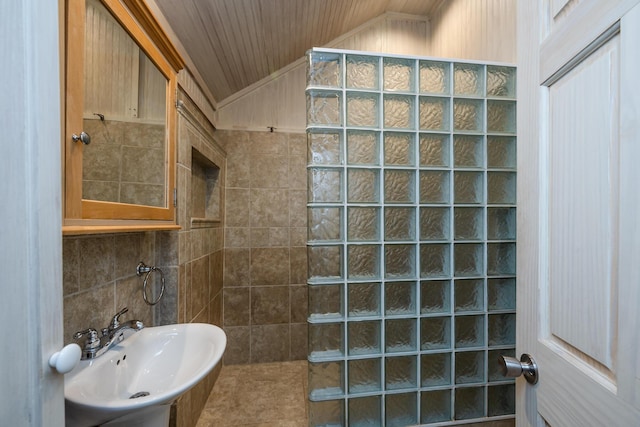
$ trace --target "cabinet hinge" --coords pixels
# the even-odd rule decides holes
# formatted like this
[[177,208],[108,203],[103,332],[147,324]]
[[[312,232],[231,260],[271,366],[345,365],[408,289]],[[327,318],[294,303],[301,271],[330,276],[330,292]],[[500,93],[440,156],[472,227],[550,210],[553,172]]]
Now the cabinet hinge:
[[177,207],[177,188],[174,187],[173,194],[173,206],[176,207]]

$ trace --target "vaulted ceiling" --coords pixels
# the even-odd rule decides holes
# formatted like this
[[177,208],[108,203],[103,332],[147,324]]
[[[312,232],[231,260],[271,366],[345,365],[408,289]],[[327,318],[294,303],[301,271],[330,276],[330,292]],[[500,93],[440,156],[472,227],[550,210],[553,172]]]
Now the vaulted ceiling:
[[219,102],[293,62],[302,57],[309,48],[324,45],[370,20],[388,12],[425,16],[429,16],[443,0],[180,0],[154,0],[197,69],[210,94]]

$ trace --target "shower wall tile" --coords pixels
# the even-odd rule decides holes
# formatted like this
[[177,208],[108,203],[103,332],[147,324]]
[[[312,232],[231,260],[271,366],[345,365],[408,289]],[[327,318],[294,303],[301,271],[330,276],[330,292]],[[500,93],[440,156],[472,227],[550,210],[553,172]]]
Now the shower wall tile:
[[289,286],[266,286],[264,287],[251,288],[251,325],[257,325],[278,324],[289,323],[290,317],[290,309]]
[[251,257],[250,276],[251,286],[264,286],[289,284],[289,258],[290,252],[289,248],[253,248],[251,251]]
[[290,347],[290,324],[277,324],[275,325],[259,325],[251,326],[251,354],[250,363],[257,363],[281,361],[285,361],[289,359]]
[[[307,135],[277,132],[215,131],[227,153],[227,173],[233,178],[228,180],[226,194],[227,199],[224,250],[224,317],[235,325],[225,323],[225,331],[230,330],[239,337],[232,351],[225,355],[225,364],[260,362],[275,360],[305,359],[307,350],[306,300],[307,260],[306,246],[307,234]],[[269,345],[274,328],[262,328],[257,326],[287,326],[286,340],[276,339],[277,344]],[[225,293],[238,287],[247,287],[241,290],[240,306]],[[253,327],[239,331],[238,321],[247,326],[252,322]]]
[[225,288],[223,292],[223,301],[224,307],[223,324],[225,328],[229,326],[246,326],[250,324],[250,287],[235,287],[233,288]]

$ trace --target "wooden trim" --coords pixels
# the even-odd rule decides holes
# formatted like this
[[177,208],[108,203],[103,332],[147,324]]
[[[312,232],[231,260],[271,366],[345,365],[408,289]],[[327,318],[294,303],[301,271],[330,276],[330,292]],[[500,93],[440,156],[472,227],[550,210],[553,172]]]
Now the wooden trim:
[[185,65],[185,61],[177,50],[173,45],[167,35],[159,24],[153,13],[142,0],[120,0],[124,3],[140,25],[154,42],[158,48],[176,72],[180,71]]
[[84,0],[67,1],[66,50],[66,94],[64,143],[65,213],[65,218],[82,218],[82,208],[81,204],[82,194],[82,157],[83,145],[73,141],[70,135],[80,133],[83,127],[82,118],[83,114],[84,82],[84,44],[85,10],[86,5]]
[[172,222],[164,222],[152,221],[154,222],[144,223],[129,224],[125,222],[121,223],[114,222],[113,224],[109,225],[100,224],[94,225],[64,225],[62,228],[62,234],[66,236],[75,235],[100,234],[120,233],[129,232],[164,231],[171,230],[179,230],[182,228]]

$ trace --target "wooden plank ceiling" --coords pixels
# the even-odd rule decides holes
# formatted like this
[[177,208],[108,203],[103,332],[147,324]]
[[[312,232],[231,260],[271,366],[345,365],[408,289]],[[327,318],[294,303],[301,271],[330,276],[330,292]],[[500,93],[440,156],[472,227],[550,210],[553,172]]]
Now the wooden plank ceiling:
[[424,16],[429,16],[433,9],[443,0],[180,0],[154,0],[184,47],[217,103],[302,57],[308,49],[325,44],[386,12],[392,12]]

